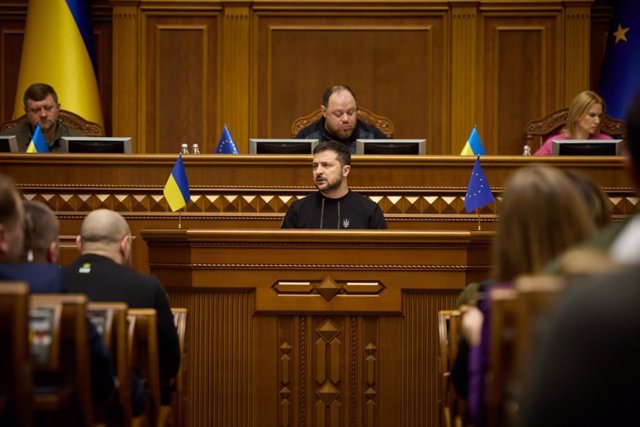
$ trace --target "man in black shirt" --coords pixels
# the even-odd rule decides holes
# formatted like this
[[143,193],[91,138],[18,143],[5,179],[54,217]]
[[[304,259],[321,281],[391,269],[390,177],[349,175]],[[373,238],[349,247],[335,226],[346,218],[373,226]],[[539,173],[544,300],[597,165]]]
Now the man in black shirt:
[[348,188],[347,179],[351,169],[351,154],[344,144],[334,141],[320,142],[314,149],[313,170],[314,181],[318,191],[293,203],[284,218],[280,228],[361,229],[386,229],[387,227],[382,211],[376,203],[361,195],[352,191]]
[[357,139],[387,139],[386,135],[375,127],[357,119],[357,102],[354,92],[347,85],[334,85],[324,92],[321,108],[323,117],[319,120],[302,129],[295,137],[301,139],[317,139],[321,141],[334,140],[342,143],[348,147],[351,153],[355,153]]

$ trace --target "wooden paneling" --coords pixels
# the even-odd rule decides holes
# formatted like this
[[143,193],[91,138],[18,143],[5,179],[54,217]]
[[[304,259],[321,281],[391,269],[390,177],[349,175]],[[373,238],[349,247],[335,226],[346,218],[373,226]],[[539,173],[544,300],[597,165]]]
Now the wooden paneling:
[[428,138],[430,153],[441,153],[443,141],[447,140],[447,115],[442,107],[448,104],[447,94],[448,80],[447,68],[448,47],[446,14],[438,11],[405,13],[401,11],[384,13],[338,14],[329,8],[321,14],[314,12],[302,17],[297,14],[256,12],[256,98],[253,130],[258,137],[288,137],[293,120],[318,108],[326,88],[335,83],[343,83],[351,86],[357,94],[359,103],[377,113],[391,118],[395,125],[395,137],[405,137]]
[[484,28],[481,54],[482,72],[481,77],[483,98],[479,131],[487,152],[495,154],[512,155],[522,154],[524,144],[522,138],[523,130],[532,117],[542,117],[545,111],[553,111],[562,84],[561,63],[557,40],[558,23],[556,15],[550,14],[533,15],[527,18],[497,14],[487,14],[483,20]]
[[[188,306],[190,348],[198,348],[198,354],[190,353],[187,378],[190,416],[191,425],[226,426],[297,426],[325,427],[404,426],[437,426],[437,310],[451,307],[462,285],[488,275],[490,233],[362,231],[308,231],[194,230],[186,231],[146,230],[142,233],[148,244],[151,269],[167,287],[172,305]],[[382,286],[375,291],[373,281]]]
[[144,16],[144,30],[142,72],[145,90],[143,96],[144,102],[141,106],[143,144],[138,151],[145,152],[179,152],[181,143],[198,143],[204,152],[211,152],[215,139],[216,108],[217,66],[216,54],[217,48],[217,17],[212,14],[203,16],[199,13],[192,16],[158,15],[149,13]]

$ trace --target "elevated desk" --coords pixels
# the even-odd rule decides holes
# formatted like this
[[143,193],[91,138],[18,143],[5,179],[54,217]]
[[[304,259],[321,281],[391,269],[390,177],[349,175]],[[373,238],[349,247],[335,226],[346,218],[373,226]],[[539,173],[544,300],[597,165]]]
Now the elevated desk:
[[[479,215],[464,212],[464,196],[474,161],[473,157],[449,156],[353,156],[353,169],[349,178],[352,188],[370,197],[380,205],[392,230],[477,230],[480,222],[482,230],[493,230],[500,198],[507,179],[515,169],[527,164],[546,163],[565,169],[576,169],[592,177],[608,193],[615,219],[619,219],[634,210],[638,202],[623,165],[622,159],[614,157],[554,157],[482,156],[482,165],[497,202],[482,209]],[[43,201],[59,215],[63,240],[62,263],[68,262],[76,256],[73,243],[83,217],[91,210],[104,207],[118,211],[127,219],[136,237],[142,228],[178,228],[178,215],[170,212],[161,192],[176,159],[176,155],[130,155],[0,154],[0,172],[14,177],[26,198]],[[191,201],[182,217],[182,227],[218,229],[238,228],[277,229],[285,212],[292,201],[313,191],[311,156],[189,155],[183,157],[191,189]],[[142,271],[147,270],[147,250],[141,239],[134,239],[133,266]]]
[[141,233],[149,248],[149,268],[166,285],[172,304],[189,308],[187,381],[189,425],[225,426],[393,426],[437,426],[437,310],[451,307],[460,289],[468,282],[485,279],[489,274],[491,232],[271,230],[145,230]]

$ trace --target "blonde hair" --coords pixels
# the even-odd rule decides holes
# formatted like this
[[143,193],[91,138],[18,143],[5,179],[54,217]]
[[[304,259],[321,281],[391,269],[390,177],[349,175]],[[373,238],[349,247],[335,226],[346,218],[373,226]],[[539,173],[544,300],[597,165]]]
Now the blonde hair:
[[521,275],[540,273],[548,263],[571,246],[595,234],[596,229],[584,201],[579,195],[575,187],[563,172],[550,166],[536,165],[519,169],[510,179],[505,190],[500,211],[494,248],[494,279],[498,282],[512,281]]
[[602,108],[603,115],[604,113],[606,105],[602,97],[600,97],[596,92],[586,90],[580,93],[574,97],[569,106],[567,119],[565,127],[570,137],[574,137],[576,134],[576,129],[578,128],[580,119],[590,110],[593,105],[600,104]]

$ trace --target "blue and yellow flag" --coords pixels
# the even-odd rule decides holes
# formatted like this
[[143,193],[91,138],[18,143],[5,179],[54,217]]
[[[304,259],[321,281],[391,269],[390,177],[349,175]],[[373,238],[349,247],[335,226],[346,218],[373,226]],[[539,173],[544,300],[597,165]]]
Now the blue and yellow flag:
[[85,119],[97,123],[103,127],[103,119],[94,62],[93,36],[87,0],[29,0],[18,83],[14,109],[14,119],[24,114],[23,101],[24,90],[32,84],[40,82],[49,84],[55,89],[62,107],[79,115]]
[[48,146],[45,139],[43,135],[39,124],[36,124],[35,130],[29,143],[27,148],[26,153],[44,153],[49,152]]
[[225,125],[216,148],[215,153],[218,154],[239,154],[236,146],[228,130],[226,125]]
[[477,209],[481,208],[495,200],[480,163],[480,157],[477,156],[469,181],[464,203],[465,203],[465,211],[469,213]]
[[475,126],[474,127],[466,143],[460,153],[460,155],[487,155],[481,141],[479,135]]
[[190,198],[189,186],[183,161],[181,156],[179,156],[165,185],[163,192],[164,196],[173,212],[185,207]]
[[605,56],[601,72],[599,90],[607,105],[607,112],[610,116],[620,119],[624,119],[628,108],[634,96],[640,89],[640,2],[636,0],[618,0],[615,4],[614,15],[608,35]]

